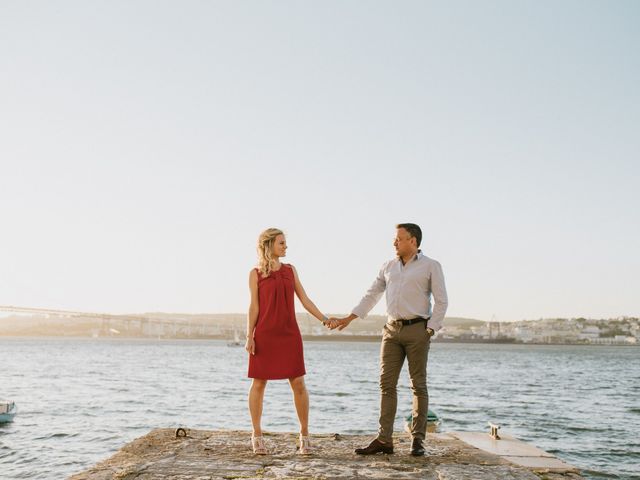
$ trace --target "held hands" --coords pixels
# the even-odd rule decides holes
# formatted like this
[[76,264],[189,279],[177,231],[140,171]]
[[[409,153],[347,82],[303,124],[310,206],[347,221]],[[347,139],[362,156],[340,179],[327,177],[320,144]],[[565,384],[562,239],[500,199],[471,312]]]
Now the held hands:
[[338,330],[342,330],[348,326],[352,320],[348,317],[340,318],[334,317],[330,317],[328,321],[324,324],[332,330],[336,329],[337,328]]
[[329,317],[324,316],[322,322],[323,326],[324,326],[330,329],[334,329],[335,327],[336,321],[337,319],[333,317]]

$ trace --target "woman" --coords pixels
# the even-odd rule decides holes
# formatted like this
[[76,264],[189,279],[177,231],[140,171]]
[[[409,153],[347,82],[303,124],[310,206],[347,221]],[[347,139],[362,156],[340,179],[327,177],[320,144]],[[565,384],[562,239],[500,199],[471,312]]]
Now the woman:
[[261,428],[261,421],[264,393],[268,380],[288,379],[293,393],[295,407],[300,425],[299,454],[311,454],[308,426],[309,399],[304,380],[305,370],[302,340],[296,319],[294,308],[294,291],[305,309],[324,324],[328,320],[308,297],[300,282],[295,268],[290,264],[281,263],[280,259],[285,256],[287,247],[285,237],[280,229],[270,228],[260,234],[257,247],[258,255],[258,267],[250,271],[249,280],[251,299],[248,316],[246,349],[249,354],[248,377],[253,379],[249,393],[249,408],[253,425],[252,446],[254,453],[260,455],[267,454]]

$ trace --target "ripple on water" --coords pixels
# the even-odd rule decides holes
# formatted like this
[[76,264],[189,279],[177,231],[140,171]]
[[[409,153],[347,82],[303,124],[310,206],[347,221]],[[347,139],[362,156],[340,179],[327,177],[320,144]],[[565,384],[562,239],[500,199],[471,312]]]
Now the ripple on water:
[[598,479],[620,479],[619,475],[613,474],[609,474],[605,472],[596,470],[587,469],[583,469],[582,471],[583,475],[585,475],[589,477],[587,478]]
[[35,437],[34,440],[43,440],[61,438],[70,438],[77,437],[81,434],[77,433],[68,433],[56,432],[58,433],[53,433],[46,435],[38,437]]

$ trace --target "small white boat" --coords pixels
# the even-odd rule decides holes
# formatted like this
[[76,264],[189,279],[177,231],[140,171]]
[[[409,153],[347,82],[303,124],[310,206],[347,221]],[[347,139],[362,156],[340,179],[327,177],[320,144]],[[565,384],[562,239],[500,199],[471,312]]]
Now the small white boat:
[[6,401],[0,400],[0,424],[3,423],[11,422],[17,412],[17,408],[14,401]]
[[227,346],[242,346],[242,343],[241,343],[239,334],[237,330],[234,330],[234,339],[227,342]]

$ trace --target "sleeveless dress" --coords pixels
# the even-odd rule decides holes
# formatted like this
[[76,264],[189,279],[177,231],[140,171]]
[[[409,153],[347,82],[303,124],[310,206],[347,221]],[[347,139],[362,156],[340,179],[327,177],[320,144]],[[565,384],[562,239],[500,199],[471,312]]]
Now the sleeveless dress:
[[294,304],[294,274],[291,266],[283,263],[280,269],[264,278],[258,270],[258,285],[259,313],[254,333],[255,347],[255,355],[249,354],[248,378],[260,379],[288,379],[302,376],[306,373],[304,360],[302,339],[295,315]]

